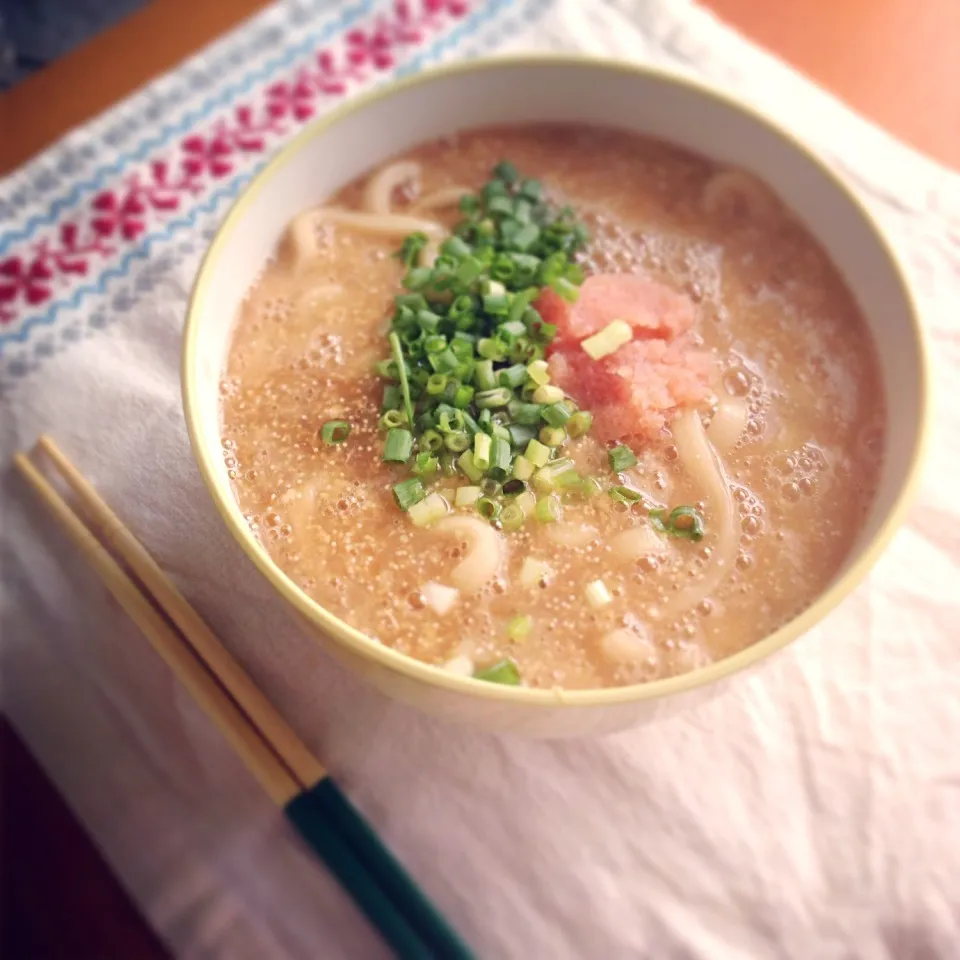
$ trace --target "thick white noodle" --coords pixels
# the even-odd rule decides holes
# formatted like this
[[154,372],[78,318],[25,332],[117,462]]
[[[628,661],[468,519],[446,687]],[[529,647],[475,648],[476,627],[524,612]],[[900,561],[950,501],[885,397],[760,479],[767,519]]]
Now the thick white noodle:
[[577,548],[583,547],[595,540],[598,535],[598,530],[594,527],[586,524],[566,523],[555,523],[547,526],[546,535],[554,543],[564,547]]
[[733,449],[746,429],[749,413],[746,400],[739,397],[725,396],[720,401],[707,430],[708,439],[718,454],[722,455]]
[[778,210],[779,204],[775,196],[763,182],[753,175],[741,169],[727,168],[716,173],[704,185],[701,195],[701,207],[710,216],[721,216],[744,217],[750,220],[761,221],[766,220]]
[[637,630],[621,627],[604,634],[600,640],[600,649],[604,656],[610,660],[631,667],[634,680],[653,680],[659,675],[659,652],[645,628],[639,626]]
[[287,237],[294,263],[298,267],[316,255],[319,249],[317,231],[320,226],[328,223],[343,226],[359,232],[390,237],[404,237],[410,233],[421,232],[438,239],[446,233],[443,226],[434,221],[404,214],[378,214],[350,211],[334,207],[318,207],[305,211],[294,218],[288,229]]
[[379,214],[391,214],[393,205],[392,201],[394,190],[399,186],[405,183],[418,180],[421,172],[420,164],[410,161],[401,161],[388,165],[369,179],[364,191],[361,208],[368,213]]
[[473,192],[468,188],[457,185],[440,189],[419,199],[413,204],[411,209],[415,212],[431,211],[457,205],[462,197]]
[[644,522],[639,525],[624,530],[611,538],[608,545],[615,558],[622,562],[635,561],[645,556],[665,554],[669,548],[663,537],[655,531],[649,522]]
[[717,541],[707,571],[699,580],[679,593],[657,614],[662,618],[669,618],[694,607],[713,592],[721,582],[733,572],[739,546],[738,511],[720,459],[708,440],[699,414],[694,410],[687,410],[680,414],[670,423],[681,466],[703,493],[707,508],[707,520],[717,532]]
[[506,548],[504,538],[489,524],[478,518],[466,516],[452,516],[439,521],[433,529],[447,536],[456,536],[467,543],[468,553],[450,573],[450,579],[455,586],[464,593],[475,593],[496,577],[504,565]]

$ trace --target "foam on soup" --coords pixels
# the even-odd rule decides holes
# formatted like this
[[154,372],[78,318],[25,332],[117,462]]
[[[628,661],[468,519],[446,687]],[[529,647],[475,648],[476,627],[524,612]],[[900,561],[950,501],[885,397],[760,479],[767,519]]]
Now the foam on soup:
[[[539,687],[588,688],[647,681],[688,671],[743,649],[784,624],[810,604],[838,572],[870,508],[883,458],[885,410],[878,364],[867,328],[844,284],[815,242],[764,187],[750,177],[655,141],[620,132],[577,126],[483,129],[419,147],[382,170],[343,189],[324,209],[299,216],[242,306],[222,384],[223,456],[238,501],[252,529],[281,569],[312,598],[373,639],[418,659],[471,675],[495,667],[490,679]],[[600,394],[570,312],[560,317],[570,335],[565,354],[551,346],[550,370],[572,401],[595,412],[594,428],[560,450],[581,478],[596,479],[594,496],[554,492],[559,520],[541,523],[534,513],[516,529],[501,530],[456,492],[476,485],[460,471],[425,483],[450,512],[439,522],[418,526],[396,504],[393,487],[411,471],[383,461],[380,364],[389,354],[385,333],[406,268],[394,255],[406,234],[425,230],[428,259],[460,216],[454,204],[464,191],[477,191],[504,158],[542,182],[550,197],[572,208],[589,229],[581,312],[594,294],[622,296],[613,312],[630,313],[636,297],[652,295],[647,318],[678,311],[693,325],[676,348],[667,333],[633,329],[628,375],[646,386],[627,401]],[[703,522],[703,537],[669,536],[663,522],[681,505]],[[626,441],[638,461],[614,477],[608,449],[636,426]],[[345,443],[324,443],[321,427],[339,419],[351,425]],[[632,501],[609,493],[617,485],[637,492]],[[637,282],[595,278],[630,274]]]

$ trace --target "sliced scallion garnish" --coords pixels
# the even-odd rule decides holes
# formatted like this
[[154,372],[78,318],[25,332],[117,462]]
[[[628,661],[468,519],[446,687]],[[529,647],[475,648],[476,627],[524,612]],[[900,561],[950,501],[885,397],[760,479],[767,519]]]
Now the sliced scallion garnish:
[[621,473],[631,468],[636,465],[638,461],[636,455],[626,446],[621,444],[608,451],[608,457],[611,470],[615,473]]
[[488,667],[474,672],[475,679],[506,685],[520,685],[522,681],[518,668],[512,660],[504,659]]
[[383,456],[383,460],[389,462],[405,463],[410,459],[413,448],[413,436],[409,429],[399,427],[388,430]]
[[705,533],[704,520],[694,507],[687,505],[680,505],[668,513],[663,509],[651,511],[650,516],[650,522],[658,532],[674,538],[680,538],[689,539],[696,542],[701,541]]
[[[388,380],[381,405],[381,426],[386,432],[384,460],[406,464],[417,480],[462,474],[473,486],[527,481],[569,437],[581,436],[590,429],[591,415],[578,409],[551,380],[544,354],[557,331],[534,307],[547,287],[572,302],[585,275],[572,258],[586,246],[587,232],[568,209],[551,204],[540,181],[525,179],[505,160],[478,193],[460,199],[461,220],[440,246],[438,257],[428,266],[423,255],[430,238],[419,232],[406,237],[397,255],[407,269],[402,282],[407,291],[396,297],[389,335],[390,357],[377,365],[377,372]],[[527,512],[509,509],[501,522],[505,529],[517,529]],[[504,506],[499,498],[510,495],[497,488],[496,494],[483,494],[498,506],[482,508],[492,515]],[[565,492],[580,490],[572,483]]]
[[343,443],[349,435],[351,430],[351,426],[347,421],[341,420],[331,420],[323,424],[321,428],[321,438],[324,443],[328,445],[337,445]]
[[419,477],[410,477],[394,485],[393,492],[397,504],[401,510],[408,511],[410,507],[424,499],[426,494],[423,484]]

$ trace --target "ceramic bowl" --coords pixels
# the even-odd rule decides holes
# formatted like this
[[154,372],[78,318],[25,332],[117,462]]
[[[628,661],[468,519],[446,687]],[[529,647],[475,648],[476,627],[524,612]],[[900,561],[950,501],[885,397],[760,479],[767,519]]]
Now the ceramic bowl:
[[[182,380],[187,425],[200,470],[225,523],[255,564],[326,649],[387,694],[430,713],[492,729],[547,737],[608,732],[676,710],[718,689],[718,682],[757,664],[810,629],[854,588],[878,557],[904,515],[918,472],[928,416],[928,382],[922,333],[914,303],[895,258],[869,213],[822,161],[770,118],[691,79],[653,68],[580,59],[540,57],[471,62],[426,73],[353,100],[309,126],[272,159],[230,210],[204,259],[191,298],[185,329]],[[239,305],[293,215],[325,199],[350,180],[420,142],[471,126],[534,121],[579,122],[613,126],[657,137],[716,160],[750,170],[769,183],[828,252],[861,307],[877,345],[889,403],[888,453],[874,507],[846,563],[815,603],[788,624],[742,652],[690,674],[647,684],[592,691],[537,690],[478,682],[431,667],[374,642],[308,597],[277,567],[249,529],[233,497],[222,458],[218,385]]]

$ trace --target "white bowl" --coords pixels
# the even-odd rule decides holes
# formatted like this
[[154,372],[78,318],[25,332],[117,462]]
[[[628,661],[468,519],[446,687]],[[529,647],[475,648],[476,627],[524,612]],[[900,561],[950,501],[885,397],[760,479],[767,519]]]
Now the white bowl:
[[[548,737],[607,732],[675,709],[716,688],[717,681],[758,662],[805,632],[851,591],[876,560],[903,517],[918,474],[928,419],[928,380],[921,324],[897,261],[868,212],[821,161],[771,119],[692,80],[657,69],[576,58],[533,58],[473,62],[433,71],[357,99],[310,125],[265,167],[231,209],[203,261],[191,298],[185,331],[182,379],[186,418],[195,454],[206,483],[227,525],[249,556],[325,647],[384,692],[431,713],[493,729]],[[539,690],[480,683],[426,665],[374,642],[312,600],[280,570],[251,533],[233,497],[222,458],[218,383],[240,303],[292,217],[384,160],[423,141],[469,127],[536,121],[577,122],[612,126],[656,137],[722,162],[748,169],[769,183],[825,248],[856,298],[876,341],[889,404],[888,453],[874,506],[845,565],[815,603],[788,624],[742,652],[690,674],[647,684],[592,691]]]

